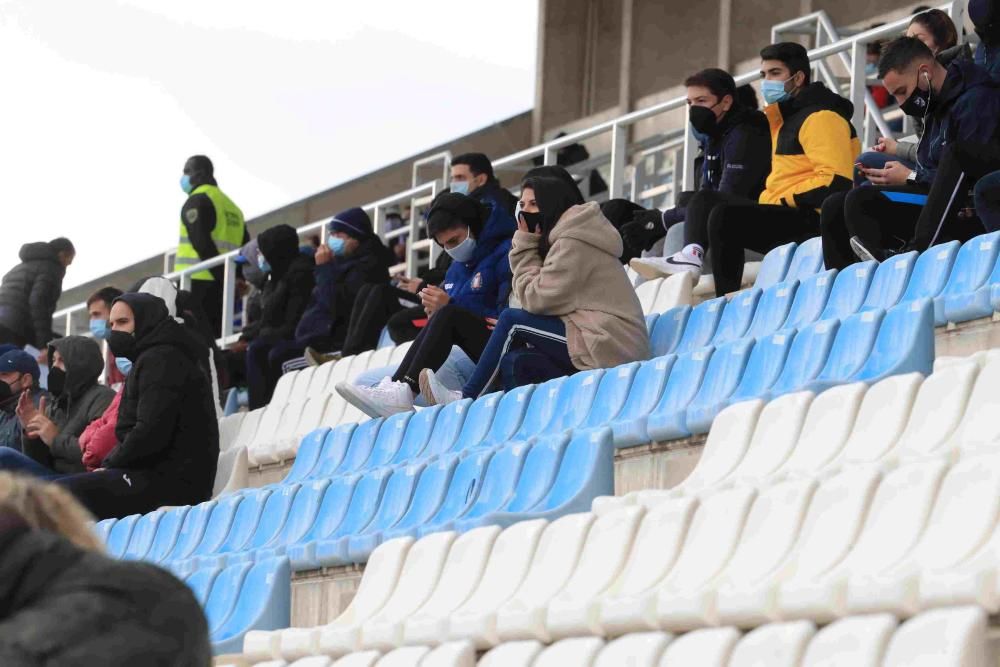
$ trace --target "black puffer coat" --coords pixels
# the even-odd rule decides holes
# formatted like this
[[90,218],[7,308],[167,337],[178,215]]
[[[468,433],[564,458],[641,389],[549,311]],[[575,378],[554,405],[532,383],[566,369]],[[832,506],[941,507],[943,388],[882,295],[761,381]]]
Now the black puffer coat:
[[99,665],[142,665],[150,667],[206,667],[212,663],[206,618],[189,588],[166,571],[149,564],[112,560],[99,554],[84,551],[55,534],[29,529],[11,516],[0,514],[0,664],[10,667],[89,667]]
[[293,339],[297,325],[305,312],[315,283],[313,272],[315,265],[313,258],[300,253],[297,234],[293,228],[287,225],[278,225],[262,232],[257,238],[259,250],[272,267],[261,293],[261,318],[244,329],[241,339],[251,341],[257,339],[268,341],[289,340]]
[[104,460],[103,466],[110,469],[139,470],[169,477],[177,495],[172,504],[193,504],[211,497],[219,453],[219,433],[210,384],[199,366],[205,345],[169,316],[163,300],[150,294],[127,293],[118,299],[127,303],[134,312],[136,349],[132,357],[133,365],[123,388],[116,429],[118,444]]
[[46,344],[55,337],[52,331],[52,316],[61,293],[65,269],[59,261],[56,251],[46,242],[24,244],[19,251],[20,263],[4,276],[0,285],[0,324],[21,339],[13,342],[20,345],[30,344],[41,350],[45,349]]

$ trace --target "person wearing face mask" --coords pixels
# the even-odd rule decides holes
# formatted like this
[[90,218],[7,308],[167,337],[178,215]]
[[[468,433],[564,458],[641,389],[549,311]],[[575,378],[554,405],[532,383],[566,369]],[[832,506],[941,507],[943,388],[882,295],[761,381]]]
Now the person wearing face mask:
[[[697,206],[707,206],[713,200],[708,193],[718,193],[754,200],[760,195],[771,167],[770,139],[767,118],[759,111],[747,109],[738,102],[735,82],[730,74],[720,69],[710,68],[690,76],[686,81],[690,125],[703,153],[699,192],[682,193],[677,206],[662,212],[656,209],[636,213],[632,221],[620,230],[627,246],[648,250],[675,225],[686,220],[687,204],[695,197],[701,197]],[[665,257],[636,258],[629,263],[643,278],[652,279],[673,273],[682,266],[673,258],[673,249],[665,245]]]
[[425,368],[440,369],[456,345],[473,361],[478,360],[489,339],[496,319],[506,307],[511,287],[511,273],[508,255],[515,228],[513,217],[493,202],[479,201],[464,195],[448,192],[440,195],[433,201],[427,222],[428,233],[453,260],[440,287],[428,286],[419,292],[427,321],[394,373],[373,386],[344,382],[336,387],[344,398],[370,416],[385,416],[413,409],[416,396],[420,393],[419,374]]
[[452,193],[467,195],[481,202],[489,201],[498,206],[508,214],[513,215],[517,201],[516,197],[503,187],[495,176],[492,164],[488,157],[481,153],[466,153],[454,157],[451,162],[451,179],[448,187]]
[[131,362],[119,405],[115,431],[117,442],[94,472],[61,478],[58,483],[68,489],[100,520],[153,511],[162,505],[188,505],[208,500],[212,492],[219,452],[219,434],[211,387],[200,365],[204,352],[203,343],[170,315],[164,300],[150,294],[126,293],[114,302],[111,313],[112,331],[107,341],[118,358]]
[[32,403],[37,407],[41,398],[45,394],[39,387],[40,369],[35,357],[11,345],[5,345],[0,356],[0,448],[9,448],[20,452],[22,448],[22,428],[15,409],[22,393],[28,392]]
[[[242,212],[219,187],[214,175],[214,167],[210,159],[202,154],[189,157],[184,166],[180,186],[187,198],[181,210],[180,235],[176,253],[175,270],[182,270],[221,254],[236,250],[250,239]],[[209,270],[199,271],[191,275],[191,292],[208,318],[208,322],[215,336],[221,336],[224,267],[220,265]]]
[[[86,304],[89,317],[89,328],[92,336],[99,341],[105,341],[110,330],[109,323],[111,303],[124,292],[114,287],[108,286],[96,291],[88,298]],[[117,368],[113,354],[108,350],[106,354],[106,359],[104,377],[104,384],[116,390],[124,380],[124,377]]]
[[[886,46],[878,70],[884,84],[907,115],[923,117],[925,125],[914,168],[890,160],[883,169],[865,169],[865,174],[874,187],[858,188],[824,202],[822,223],[824,255],[827,268],[842,268],[858,259],[882,261],[899,252],[925,249],[932,244],[953,239],[964,240],[984,230],[976,220],[957,216],[974,179],[987,173],[1000,155],[997,145],[1000,122],[1000,88],[982,67],[959,59],[945,68],[922,41],[913,37],[900,37]],[[962,167],[962,154],[981,164],[970,170]]]

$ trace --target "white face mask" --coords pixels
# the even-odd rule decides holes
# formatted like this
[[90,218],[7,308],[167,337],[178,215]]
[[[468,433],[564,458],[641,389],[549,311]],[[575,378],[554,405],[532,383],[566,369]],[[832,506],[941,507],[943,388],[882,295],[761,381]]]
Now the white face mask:
[[455,262],[466,263],[472,260],[476,249],[476,240],[469,234],[465,240],[453,248],[446,248],[445,252],[449,254]]

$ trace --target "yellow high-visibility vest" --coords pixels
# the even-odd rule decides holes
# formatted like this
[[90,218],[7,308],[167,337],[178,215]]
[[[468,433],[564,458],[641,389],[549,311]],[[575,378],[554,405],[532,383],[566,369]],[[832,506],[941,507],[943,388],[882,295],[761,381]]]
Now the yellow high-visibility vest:
[[[192,191],[191,195],[205,194],[213,204],[216,216],[216,223],[211,235],[220,254],[239,249],[243,242],[245,231],[245,221],[241,210],[215,185],[200,185]],[[177,249],[174,267],[177,271],[195,265],[203,261],[191,243],[183,220],[180,222],[180,238]],[[212,273],[206,269],[190,275],[191,280],[214,280]]]

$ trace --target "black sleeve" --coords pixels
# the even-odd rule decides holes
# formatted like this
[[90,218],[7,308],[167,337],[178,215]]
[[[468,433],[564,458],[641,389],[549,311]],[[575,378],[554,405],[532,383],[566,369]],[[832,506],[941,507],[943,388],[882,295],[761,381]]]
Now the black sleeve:
[[61,284],[62,278],[54,271],[45,270],[38,273],[32,286],[29,296],[29,307],[32,319],[34,339],[31,343],[40,350],[44,350],[49,341],[53,339],[52,319],[61,291]]
[[295,330],[309,303],[314,283],[312,271],[297,271],[285,276],[288,283],[287,288],[284,292],[285,296],[284,310],[285,316],[281,324],[277,326],[262,325],[256,335],[265,340],[289,340],[294,338]]
[[727,137],[723,150],[722,175],[718,190],[724,193],[751,199],[755,199],[770,170],[771,152],[771,139],[764,132],[745,126],[735,128]]
[[[216,225],[216,215],[214,206],[206,194],[197,194],[188,198],[182,209],[181,219],[187,230],[190,241],[202,261],[219,255],[218,249],[211,235]],[[223,267],[219,266],[211,270],[216,280],[222,281],[223,277]]]
[[450,255],[444,252],[441,252],[433,267],[426,269],[418,275],[425,285],[432,285],[439,286],[443,281],[448,269],[452,262]]

